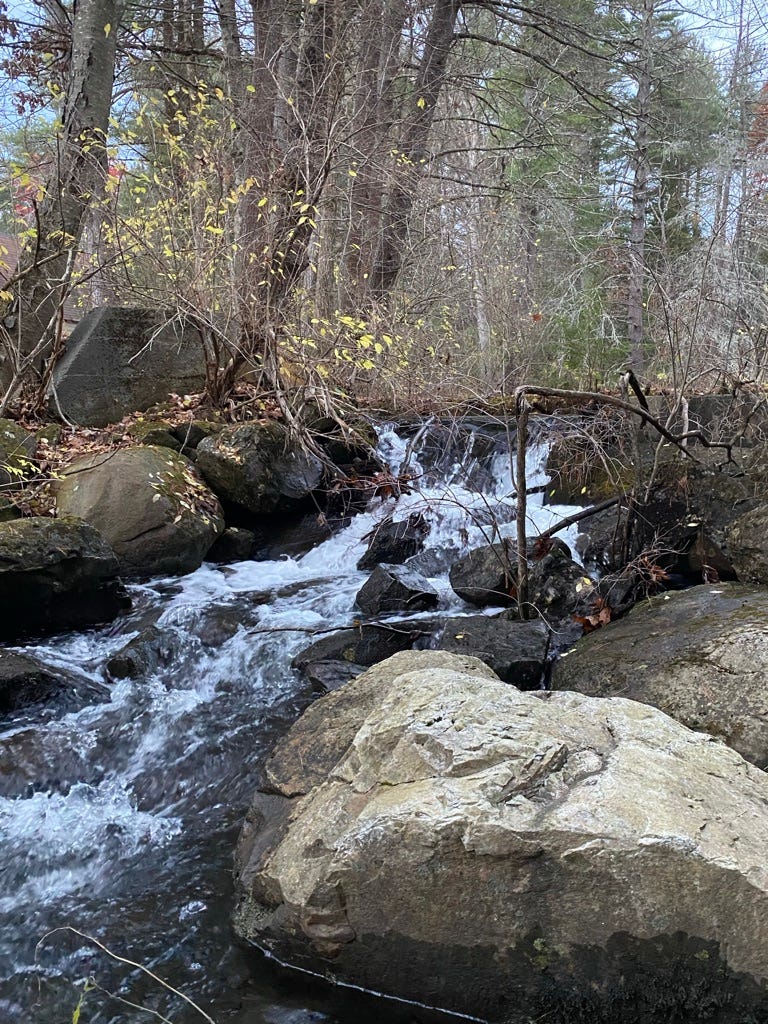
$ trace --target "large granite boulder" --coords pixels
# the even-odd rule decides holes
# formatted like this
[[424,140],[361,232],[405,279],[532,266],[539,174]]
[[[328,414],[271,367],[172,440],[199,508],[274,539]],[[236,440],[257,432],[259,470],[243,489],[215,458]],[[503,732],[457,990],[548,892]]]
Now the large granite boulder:
[[118,578],[118,560],[105,540],[90,524],[71,519],[53,520],[41,516],[0,523],[0,640],[11,641],[23,636],[47,633],[110,621],[129,604]]
[[764,769],[768,764],[768,644],[768,590],[736,583],[701,586],[660,596],[636,605],[627,617],[596,630],[582,640],[556,664],[552,676],[552,689],[571,690],[597,697],[620,696],[656,706],[690,728],[706,732],[725,741],[748,760]]
[[36,438],[14,421],[6,418],[0,418],[0,485],[5,486],[22,483],[31,473],[36,468],[32,461],[35,456],[37,444]]
[[317,457],[303,449],[282,425],[277,423],[249,423],[237,427],[227,428],[200,441],[197,448],[196,464],[210,486],[223,501],[254,514],[268,514],[306,498],[322,482],[323,465]]
[[764,855],[768,810],[768,778],[729,748],[688,730],[654,708],[618,698],[597,700],[569,692],[540,697],[501,683],[465,660],[437,662],[402,654],[315,703],[278,746],[249,812],[237,851],[235,928],[240,937],[289,963],[341,981],[491,1021],[612,1024],[715,1020],[720,1024],[765,1020],[768,1013],[768,878]]
[[205,385],[205,358],[200,332],[191,325],[182,326],[168,312],[157,310],[103,307],[89,312],[75,328],[68,339],[66,352],[56,365],[50,390],[50,402],[54,412],[62,413],[70,420],[85,426],[101,426],[118,421],[125,415],[163,401],[173,392],[181,394],[200,391]]
[[130,576],[189,573],[199,567],[209,549],[224,527],[223,515],[218,501],[186,458],[168,449],[142,446],[86,457],[72,464],[57,485],[57,507],[60,514],[80,518],[97,528],[113,548],[119,560],[121,573]]

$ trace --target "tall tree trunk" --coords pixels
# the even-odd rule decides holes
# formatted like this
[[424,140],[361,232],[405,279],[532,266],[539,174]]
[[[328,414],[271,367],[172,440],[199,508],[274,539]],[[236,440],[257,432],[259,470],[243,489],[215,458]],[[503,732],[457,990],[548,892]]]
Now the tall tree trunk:
[[11,342],[6,341],[5,361],[1,372],[5,386],[31,367],[39,368],[54,343],[57,320],[67,293],[79,242],[89,209],[101,191],[107,166],[106,140],[111,103],[117,34],[125,0],[79,0],[74,9],[69,70],[61,127],[57,137],[57,168],[47,185],[45,197],[37,209],[37,232],[34,244],[21,255],[16,296],[17,322]]
[[445,80],[447,64],[454,37],[455,26],[462,0],[435,0],[412,97],[408,121],[400,145],[399,161],[404,168],[394,183],[383,213],[381,237],[371,270],[371,291],[374,297],[380,297],[389,292],[396,281],[402,265],[410,217],[416,197],[419,182],[429,163],[428,141],[440,92]]
[[643,0],[639,51],[637,61],[637,88],[635,102],[635,124],[634,145],[631,162],[632,170],[632,203],[629,242],[629,259],[627,313],[630,367],[637,373],[641,373],[645,364],[644,341],[644,297],[646,277],[645,250],[648,205],[650,120],[653,83],[653,35],[655,8],[655,0]]

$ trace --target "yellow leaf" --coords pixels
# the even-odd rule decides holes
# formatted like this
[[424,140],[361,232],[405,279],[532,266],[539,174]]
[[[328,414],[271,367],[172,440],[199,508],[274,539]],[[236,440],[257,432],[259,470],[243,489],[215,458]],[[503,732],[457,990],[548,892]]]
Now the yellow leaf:
[[348,176],[352,177],[353,178],[357,177],[357,172],[349,168],[348,172]]
[[246,87],[246,91],[250,93],[255,93],[256,89],[254,85],[250,84],[249,83]]
[[106,23],[104,27],[104,33],[107,38],[110,35],[111,29],[111,23]]
[[259,201],[257,205],[258,207],[262,207],[266,205],[268,201],[268,197],[264,196]]
[[424,109],[426,105],[426,101],[425,101],[424,97],[419,97],[418,101],[417,102],[417,107],[420,109]]

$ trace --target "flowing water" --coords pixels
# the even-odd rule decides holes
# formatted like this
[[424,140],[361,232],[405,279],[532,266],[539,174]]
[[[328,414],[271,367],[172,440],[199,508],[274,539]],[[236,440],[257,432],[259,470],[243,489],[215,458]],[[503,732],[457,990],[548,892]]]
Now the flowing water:
[[[321,632],[348,625],[355,618],[354,597],[367,576],[354,568],[373,526],[393,512],[398,520],[419,509],[429,518],[430,578],[441,594],[441,610],[470,611],[450,590],[444,567],[463,550],[514,532],[509,453],[502,436],[484,460],[468,453],[435,468],[426,433],[415,446],[390,429],[381,430],[380,451],[396,473],[405,460],[416,481],[411,494],[378,502],[343,530],[300,558],[203,568],[183,578],[155,580],[132,588],[133,611],[107,628],[52,638],[22,648],[76,681],[83,698],[66,709],[44,709],[14,716],[0,734],[0,1023],[70,1024],[81,997],[80,1024],[111,1024],[169,1019],[176,1024],[205,1020],[198,1011],[147,974],[149,970],[197,1002],[216,1024],[299,1024],[399,1019],[391,1002],[361,1009],[328,987],[307,987],[232,943],[228,920],[232,900],[231,863],[238,830],[265,755],[313,696],[290,666],[291,657]],[[165,658],[151,678],[105,684],[105,662],[149,623],[162,630]],[[533,497],[529,534],[545,528],[572,509],[545,508]],[[543,447],[533,447],[529,459],[529,486],[543,482]],[[100,950],[93,939],[109,948],[121,961]]]

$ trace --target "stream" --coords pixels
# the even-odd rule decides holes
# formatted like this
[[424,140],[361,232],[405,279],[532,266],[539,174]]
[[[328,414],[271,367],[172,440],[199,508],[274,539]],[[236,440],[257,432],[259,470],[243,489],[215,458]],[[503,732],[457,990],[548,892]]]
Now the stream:
[[[265,756],[314,695],[289,665],[293,656],[323,632],[349,625],[355,618],[354,597],[369,574],[355,570],[371,529],[394,511],[397,520],[422,510],[431,524],[424,572],[440,593],[440,613],[474,613],[448,587],[447,567],[461,552],[492,540],[492,523],[505,535],[515,535],[507,438],[499,433],[479,456],[471,439],[452,459],[439,458],[426,430],[416,446],[390,426],[380,431],[380,453],[397,473],[405,459],[415,480],[410,495],[378,501],[341,531],[301,557],[203,567],[188,576],[132,586],[133,611],[105,628],[62,635],[20,647],[77,682],[83,706],[36,708],[7,719],[0,726],[0,1016],[2,1024],[70,1024],[80,1001],[79,1024],[118,1024],[164,1020],[187,1024],[207,1019],[198,1010],[150,976],[150,971],[197,1003],[216,1024],[351,1024],[360,1020],[413,1020],[413,1010],[381,1000],[360,1010],[361,995],[306,982],[233,945],[229,924],[232,896],[231,863],[239,828]],[[164,663],[150,678],[105,684],[105,662],[150,623],[163,631]],[[539,494],[530,499],[530,535],[574,511],[562,506],[544,507]],[[531,446],[528,487],[544,482],[545,446]],[[575,527],[561,535],[572,546]]]

